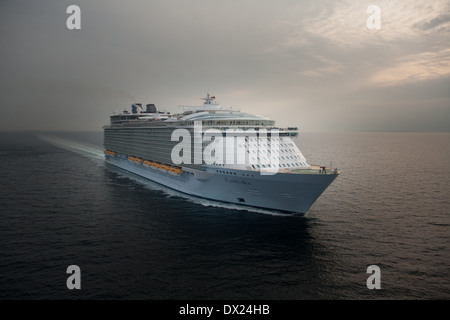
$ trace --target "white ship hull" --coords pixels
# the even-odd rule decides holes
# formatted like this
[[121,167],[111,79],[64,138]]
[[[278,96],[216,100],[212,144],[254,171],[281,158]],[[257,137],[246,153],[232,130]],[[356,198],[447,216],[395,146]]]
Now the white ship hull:
[[305,214],[316,200],[333,181],[338,174],[321,174],[312,170],[301,173],[279,173],[272,175],[263,175],[258,171],[235,170],[226,168],[206,167],[201,171],[184,167],[182,172],[178,174],[129,160],[125,157],[106,155],[105,156],[107,162],[115,166],[170,188],[189,195],[212,200],[292,213]]

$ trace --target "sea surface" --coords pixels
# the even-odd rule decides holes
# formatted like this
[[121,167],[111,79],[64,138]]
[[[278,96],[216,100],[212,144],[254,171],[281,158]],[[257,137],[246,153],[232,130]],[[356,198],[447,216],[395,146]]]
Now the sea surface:
[[[329,299],[450,299],[450,133],[301,133],[296,142],[310,163],[338,167],[342,173],[316,202],[305,216],[279,214],[191,198],[106,165],[103,158],[102,132],[46,132],[34,133],[1,132],[0,140],[0,299],[265,299],[282,300]],[[78,265],[81,275],[81,290],[69,290],[66,285],[68,277],[67,266]],[[381,289],[367,288],[367,268],[372,265],[379,266]]]

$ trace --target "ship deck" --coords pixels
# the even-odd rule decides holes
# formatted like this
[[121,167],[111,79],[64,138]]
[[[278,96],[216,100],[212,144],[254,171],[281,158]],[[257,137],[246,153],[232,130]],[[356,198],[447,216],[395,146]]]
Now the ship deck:
[[[340,173],[341,172],[337,169],[332,169],[327,167],[316,165],[310,165],[310,166],[306,168],[296,169],[281,168],[276,171],[278,173],[300,174],[313,174],[318,175],[316,174],[331,175],[339,175]],[[259,172],[261,170],[248,170],[251,171]]]
[[340,173],[339,170],[317,165],[311,165],[307,168],[290,170],[290,173],[297,174],[338,174]]

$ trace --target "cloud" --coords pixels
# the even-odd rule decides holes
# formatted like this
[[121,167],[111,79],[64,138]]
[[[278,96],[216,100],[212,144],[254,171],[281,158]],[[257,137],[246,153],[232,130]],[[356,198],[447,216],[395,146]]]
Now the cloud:
[[412,26],[420,30],[429,30],[441,26],[448,28],[450,24],[450,14],[442,14],[434,18],[429,21],[422,21],[415,24]]
[[339,73],[343,71],[344,67],[343,64],[333,60],[326,58],[322,56],[317,56],[318,62],[319,62],[318,66],[312,69],[309,69],[301,71],[299,73],[304,76],[309,77],[318,77],[331,76]]
[[392,86],[444,77],[450,76],[450,48],[435,52],[427,52],[404,57],[395,65],[382,70],[374,75],[371,80],[375,85],[382,86]]
[[450,22],[450,15],[441,13],[449,11],[450,6],[448,1],[444,0],[427,1],[423,0],[393,1],[389,0],[377,1],[376,5],[380,6],[381,20],[381,30],[368,30],[367,25],[367,19],[371,16],[367,12],[368,5],[373,3],[366,3],[358,1],[346,0],[347,1],[331,2],[326,4],[320,3],[309,4],[316,7],[314,11],[311,7],[309,11],[318,12],[311,16],[306,16],[299,21],[278,21],[278,27],[289,25],[294,29],[283,41],[285,47],[302,46],[309,43],[309,39],[315,39],[320,38],[342,48],[353,49],[375,44],[380,44],[402,40],[410,40],[419,38],[427,34],[422,31],[429,31],[438,26],[448,26]]

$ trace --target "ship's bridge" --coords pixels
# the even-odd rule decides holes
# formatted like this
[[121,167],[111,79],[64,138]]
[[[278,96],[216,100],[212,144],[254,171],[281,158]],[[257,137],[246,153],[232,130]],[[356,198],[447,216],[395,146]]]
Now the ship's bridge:
[[205,125],[240,125],[263,126],[272,126],[276,123],[274,121],[262,116],[241,112],[238,110],[234,110],[231,108],[225,108],[219,104],[216,103],[214,96],[210,96],[208,92],[207,98],[203,98],[205,101],[202,106],[181,106],[184,110],[182,117],[179,118],[180,124],[190,125],[195,121],[201,121]]

